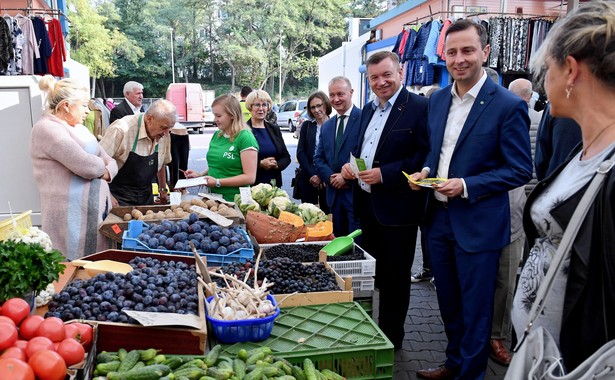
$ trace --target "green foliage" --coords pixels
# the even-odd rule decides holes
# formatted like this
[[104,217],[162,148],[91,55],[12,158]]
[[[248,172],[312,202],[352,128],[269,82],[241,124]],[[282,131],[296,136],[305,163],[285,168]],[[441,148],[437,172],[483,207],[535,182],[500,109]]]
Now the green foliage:
[[61,253],[55,249],[50,252],[45,252],[44,248],[38,244],[30,244],[21,242],[5,241],[0,241],[0,261],[2,264],[0,267],[0,302],[13,297],[21,297],[32,291],[40,291],[45,289],[47,285],[59,279],[59,274],[64,272],[65,266],[61,263],[64,259]]

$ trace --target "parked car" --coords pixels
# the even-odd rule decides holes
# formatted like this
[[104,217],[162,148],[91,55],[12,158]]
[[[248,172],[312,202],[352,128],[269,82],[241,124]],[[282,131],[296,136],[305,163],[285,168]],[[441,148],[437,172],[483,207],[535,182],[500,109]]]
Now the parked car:
[[212,107],[208,106],[205,106],[204,109],[204,123],[206,127],[210,126],[214,126],[214,116],[213,112]]
[[307,107],[307,100],[290,100],[285,102],[280,106],[280,110],[277,114],[277,122],[280,127],[287,127],[290,132],[295,132],[297,125],[297,119],[300,115]]
[[309,117],[307,111],[307,107],[300,115],[297,119],[297,121],[296,128],[293,135],[294,138],[299,138],[301,127],[304,122],[305,121],[309,119]]

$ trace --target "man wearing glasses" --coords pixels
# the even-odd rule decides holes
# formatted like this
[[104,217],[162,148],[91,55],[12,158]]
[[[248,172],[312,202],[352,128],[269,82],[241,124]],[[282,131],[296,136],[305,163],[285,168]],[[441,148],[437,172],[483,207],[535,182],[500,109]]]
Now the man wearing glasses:
[[329,84],[329,96],[331,104],[336,114],[322,125],[321,134],[314,161],[318,175],[326,184],[326,198],[333,217],[333,231],[336,236],[344,236],[360,227],[354,217],[352,191],[349,181],[345,180],[340,173],[343,165],[349,162],[350,154],[357,145],[361,112],[352,102],[353,89],[349,79],[343,76],[333,77]]

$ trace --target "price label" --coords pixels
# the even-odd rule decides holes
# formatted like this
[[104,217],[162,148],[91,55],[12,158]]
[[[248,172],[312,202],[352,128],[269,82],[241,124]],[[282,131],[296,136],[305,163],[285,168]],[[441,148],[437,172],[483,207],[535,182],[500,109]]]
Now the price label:
[[254,203],[254,201],[252,197],[250,188],[248,187],[241,187],[239,188],[241,199],[241,203],[244,204],[250,204]]
[[115,233],[117,235],[121,234],[124,231],[120,228],[118,224],[115,224],[111,227],[112,229]]
[[190,211],[191,210],[204,216],[208,218],[218,225],[225,227],[231,226],[233,221],[217,213],[211,211],[206,208],[194,205],[190,207]]

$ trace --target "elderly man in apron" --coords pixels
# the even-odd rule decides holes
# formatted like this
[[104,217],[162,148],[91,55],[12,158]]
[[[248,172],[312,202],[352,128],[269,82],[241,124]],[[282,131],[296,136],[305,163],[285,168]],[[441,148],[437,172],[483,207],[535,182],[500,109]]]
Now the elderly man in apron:
[[169,101],[161,99],[153,103],[144,114],[129,115],[117,120],[109,127],[100,143],[107,153],[117,161],[119,171],[110,186],[111,193],[114,199],[114,206],[141,205],[150,205],[154,203],[152,188],[152,183],[157,175],[161,203],[166,203],[167,199],[166,186],[166,170],[165,165],[171,161],[171,155],[169,131],[175,124],[177,120],[177,114],[175,106]]

